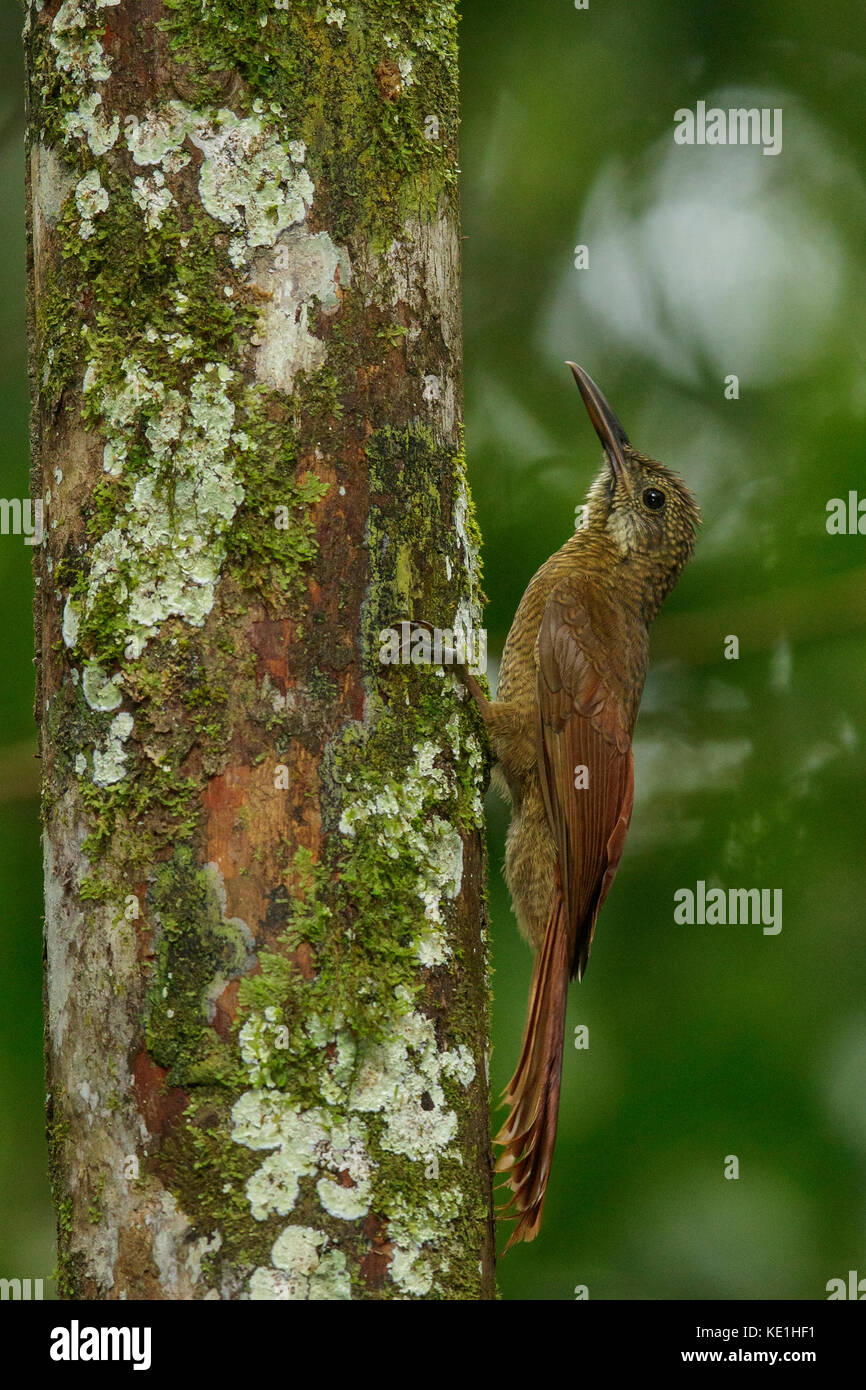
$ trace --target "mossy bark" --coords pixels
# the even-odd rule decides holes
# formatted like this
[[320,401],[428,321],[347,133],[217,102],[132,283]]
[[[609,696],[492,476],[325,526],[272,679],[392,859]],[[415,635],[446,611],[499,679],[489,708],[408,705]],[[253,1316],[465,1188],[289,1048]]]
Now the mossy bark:
[[46,0],[28,12],[31,330],[34,496],[45,499],[46,533],[36,555],[38,688],[44,779],[49,1130],[64,1295],[88,1298],[488,1298],[493,1292],[487,1092],[487,980],[482,823],[483,731],[453,674],[430,666],[381,664],[379,630],[410,614],[449,630],[479,623],[478,545],[461,457],[456,17],[452,0],[373,0],[336,6],[304,0]]

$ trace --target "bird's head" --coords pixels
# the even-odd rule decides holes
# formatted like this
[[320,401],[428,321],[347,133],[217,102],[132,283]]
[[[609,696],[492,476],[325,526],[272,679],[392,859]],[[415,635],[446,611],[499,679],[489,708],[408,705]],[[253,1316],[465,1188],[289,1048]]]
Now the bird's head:
[[701,518],[697,502],[680,477],[662,464],[633,448],[622,425],[597,386],[581,367],[569,362],[591,421],[605,450],[605,463],[588,494],[587,528],[603,528],[624,560],[630,558],[642,565],[663,589],[661,597],[674,585],[680,572],[693,553],[696,530]]

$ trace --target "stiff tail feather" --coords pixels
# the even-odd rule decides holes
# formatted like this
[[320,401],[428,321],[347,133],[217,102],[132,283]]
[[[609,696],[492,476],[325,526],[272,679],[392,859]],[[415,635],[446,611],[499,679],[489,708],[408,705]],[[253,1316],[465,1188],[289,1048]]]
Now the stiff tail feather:
[[536,958],[521,1056],[516,1070],[504,1094],[504,1102],[512,1108],[494,1143],[505,1148],[496,1165],[496,1172],[506,1172],[512,1196],[501,1212],[508,1219],[518,1219],[505,1250],[519,1240],[532,1241],[538,1233],[556,1137],[563,1056],[565,1020],[569,971],[566,922],[561,893],[557,890],[541,950]]

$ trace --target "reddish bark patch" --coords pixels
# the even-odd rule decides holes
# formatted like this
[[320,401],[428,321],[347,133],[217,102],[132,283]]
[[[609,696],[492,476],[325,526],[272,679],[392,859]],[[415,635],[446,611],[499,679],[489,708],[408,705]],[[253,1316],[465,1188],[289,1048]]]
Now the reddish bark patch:
[[221,1039],[225,1042],[230,1037],[237,1013],[237,1008],[240,980],[232,980],[227,985],[215,1002],[215,1011],[211,1026]]
[[165,1080],[168,1074],[167,1069],[157,1066],[146,1052],[140,1052],[133,1063],[133,1092],[139,1112],[144,1120],[149,1133],[156,1136],[165,1136],[189,1104],[189,1095],[180,1087],[165,1088]]
[[361,1258],[360,1265],[361,1274],[367,1287],[372,1290],[377,1290],[383,1287],[390,1266],[394,1245],[386,1239],[387,1224],[371,1212],[365,1220],[362,1231],[371,1244],[370,1250]]
[[390,60],[382,60],[375,71],[376,84],[380,94],[385,101],[394,101],[402,94],[402,76],[398,65]]
[[252,622],[249,629],[250,643],[259,658],[257,674],[259,681],[266,671],[281,693],[285,693],[288,673],[289,653],[293,626],[287,620],[261,618]]
[[293,954],[293,959],[303,978],[308,981],[315,977],[315,971],[313,954],[309,943],[301,942]]

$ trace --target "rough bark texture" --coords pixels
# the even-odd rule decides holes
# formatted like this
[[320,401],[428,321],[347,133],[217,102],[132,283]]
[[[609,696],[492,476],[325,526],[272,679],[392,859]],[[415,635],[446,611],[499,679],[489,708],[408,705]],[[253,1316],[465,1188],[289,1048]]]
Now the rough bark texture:
[[478,724],[451,673],[379,663],[379,630],[407,612],[443,627],[478,625],[478,550],[461,457],[456,18],[451,0],[370,0],[341,6],[286,0],[33,0],[28,18],[34,496],[46,499],[47,531],[37,558],[38,703],[44,772],[49,1123],[63,1293],[86,1298],[480,1298],[493,1296],[486,1064],[487,990],[480,796],[485,770]]

